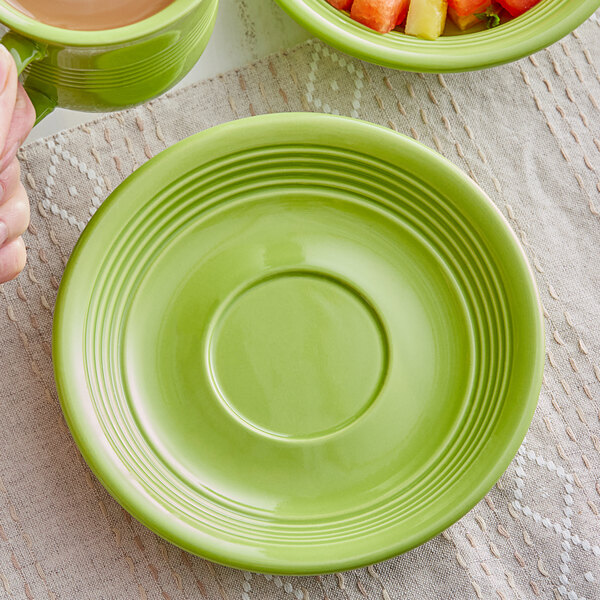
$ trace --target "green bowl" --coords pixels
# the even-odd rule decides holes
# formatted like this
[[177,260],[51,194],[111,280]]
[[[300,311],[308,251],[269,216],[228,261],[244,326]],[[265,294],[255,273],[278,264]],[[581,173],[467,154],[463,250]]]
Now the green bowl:
[[534,53],[554,43],[576,28],[600,7],[600,0],[544,0],[525,14],[496,28],[457,36],[443,36],[434,41],[424,40],[395,31],[387,34],[380,34],[352,20],[346,12],[335,9],[324,0],[275,0],[299,23],[318,37],[340,50],[361,59],[383,66],[407,71],[428,72],[456,72],[482,69],[510,62]]

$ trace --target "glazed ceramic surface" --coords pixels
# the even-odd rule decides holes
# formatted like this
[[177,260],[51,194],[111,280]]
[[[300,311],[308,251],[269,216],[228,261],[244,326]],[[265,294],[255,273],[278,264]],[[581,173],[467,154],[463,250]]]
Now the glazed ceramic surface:
[[58,389],[66,419],[87,462],[114,497],[140,521],[175,544],[215,561],[255,571],[307,574],[353,568],[402,553],[442,531],[480,500],[506,468],[525,434],[538,399],[544,356],[543,326],[533,277],[512,231],[484,193],[444,158],[409,138],[365,122],[317,114],[281,114],[241,120],[200,133],[163,152],[133,174],[109,197],[84,231],[65,272],[56,306],[53,351]]
[[107,31],[72,31],[49,26],[29,18],[0,0],[0,22],[10,28],[11,32],[3,41],[16,57],[27,64],[23,83],[37,105],[43,95],[47,100],[44,104],[85,111],[110,111],[141,103],[161,94],[177,83],[195,64],[208,42],[216,18],[217,0],[177,0],[161,12],[139,23]]
[[559,40],[577,27],[600,7],[600,0],[544,0],[521,16],[493,29],[453,36],[443,36],[433,41],[420,39],[397,31],[382,35],[352,20],[347,13],[334,8],[325,0],[276,0],[292,17],[314,34],[338,49],[364,60],[384,66],[403,70],[425,72],[452,72],[482,69],[513,61],[536,52]]

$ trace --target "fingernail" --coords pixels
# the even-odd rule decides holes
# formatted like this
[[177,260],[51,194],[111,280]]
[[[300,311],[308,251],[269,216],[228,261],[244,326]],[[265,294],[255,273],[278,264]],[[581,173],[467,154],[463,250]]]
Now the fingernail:
[[12,65],[12,57],[9,52],[4,46],[0,44],[0,93],[3,92],[8,82],[10,70]]
[[0,221],[0,247],[2,247],[7,240],[8,238],[9,233],[7,225],[2,221]]

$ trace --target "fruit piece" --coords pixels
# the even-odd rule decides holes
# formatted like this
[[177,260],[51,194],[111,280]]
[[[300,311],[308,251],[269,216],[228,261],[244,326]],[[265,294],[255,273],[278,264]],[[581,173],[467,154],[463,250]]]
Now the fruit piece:
[[487,21],[488,28],[497,26],[500,22],[498,13],[491,0],[452,0],[448,0],[448,16],[452,21],[460,30],[464,31],[476,25]]
[[444,29],[447,12],[447,0],[411,0],[406,23],[405,31],[407,34],[431,40],[438,38],[442,33]]
[[350,16],[355,20],[381,33],[387,33],[393,29],[397,24],[399,15],[407,0],[354,0],[351,10]]
[[350,10],[353,0],[327,0],[329,4],[331,4],[334,8],[342,10]]
[[462,31],[464,31],[476,25],[481,23],[481,21],[475,14],[471,14],[463,16],[459,15],[458,14],[455,9],[454,9],[449,6],[448,9],[448,16],[457,27]]
[[406,19],[408,13],[410,2],[410,0],[404,0],[404,2],[400,10],[397,21],[396,26],[399,26],[403,24]]
[[457,16],[468,16],[480,13],[484,13],[492,4],[491,0],[448,0],[448,5],[449,11],[452,10]]
[[497,0],[499,4],[511,14],[511,16],[516,17],[522,14],[537,4],[541,0]]

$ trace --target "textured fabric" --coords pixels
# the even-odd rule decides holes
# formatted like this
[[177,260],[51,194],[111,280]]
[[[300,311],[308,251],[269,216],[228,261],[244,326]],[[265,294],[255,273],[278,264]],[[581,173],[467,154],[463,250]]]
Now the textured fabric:
[[[337,599],[558,598],[600,599],[600,73],[600,20],[593,18],[565,40],[527,60],[479,73],[438,76],[400,73],[361,63],[315,42],[161,98],[143,107],[112,115],[22,149],[23,177],[31,197],[34,217],[28,233],[29,263],[21,278],[0,288],[0,598],[85,600],[136,599]],[[262,576],[221,567],[187,554],[158,538],[126,514],[91,475],[74,445],[60,412],[54,386],[50,348],[53,303],[64,266],[83,227],[109,192],[144,161],[184,137],[218,123],[259,113],[302,110],[336,112],[377,122],[417,138],[459,165],[490,194],[519,236],[536,275],[544,305],[548,352],[544,383],[537,412],[523,447],[501,480],[477,507],[443,534],[403,556],[375,566],[343,574],[307,578]]]

